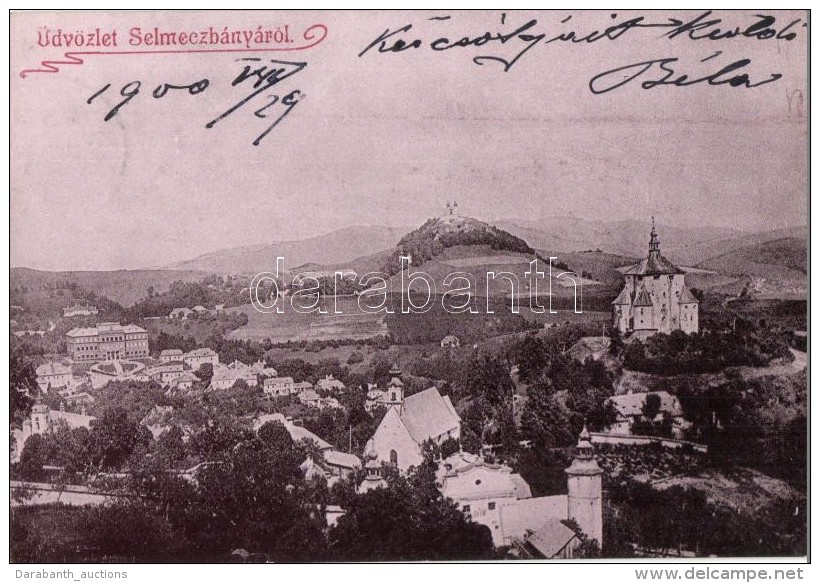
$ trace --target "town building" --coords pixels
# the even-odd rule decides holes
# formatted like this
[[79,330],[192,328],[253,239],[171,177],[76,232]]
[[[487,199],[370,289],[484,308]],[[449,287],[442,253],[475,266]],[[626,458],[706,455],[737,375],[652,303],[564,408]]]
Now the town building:
[[698,317],[698,302],[685,286],[684,272],[661,254],[660,244],[653,222],[650,238],[648,256],[638,263],[624,270],[625,281],[622,291],[612,303],[613,309],[613,326],[625,337],[633,335],[639,339],[658,333],[668,334],[678,329],[686,333],[697,333],[699,328]]
[[274,377],[278,376],[278,371],[274,368],[268,366],[265,362],[260,360],[250,365],[250,369],[257,374],[261,375],[265,377]]
[[319,407],[319,403],[321,399],[314,389],[310,389],[300,392],[298,396],[299,400],[303,405],[311,407]]
[[316,382],[316,390],[327,391],[333,393],[338,393],[344,391],[345,385],[331,374],[324,376],[326,377]]
[[147,368],[142,372],[152,381],[158,382],[163,385],[167,385],[173,380],[184,374],[184,364],[180,361],[172,361]]
[[294,379],[291,377],[270,377],[263,380],[263,391],[268,395],[278,397],[291,395],[296,393]]
[[331,449],[323,452],[323,456],[324,462],[331,475],[344,478],[352,474],[352,472],[362,467],[361,461],[356,455]]
[[84,405],[79,413],[66,412],[63,406],[57,411],[51,410],[47,405],[43,404],[39,394],[28,418],[23,421],[22,429],[14,429],[12,435],[14,442],[11,454],[11,461],[14,462],[19,460],[26,442],[33,435],[50,433],[56,431],[62,423],[70,429],[81,427],[90,428],[92,422],[95,418],[86,414]]
[[78,303],[73,306],[70,306],[63,308],[63,317],[89,316],[98,315],[98,310],[95,306],[91,305],[81,305]]
[[231,388],[239,381],[243,381],[250,387],[254,387],[258,385],[258,375],[247,366],[243,364],[242,366],[218,366],[214,368],[209,390],[223,390]]
[[[598,540],[599,547],[603,548],[602,489],[602,471],[597,462],[589,432],[584,428],[580,435],[570,467],[566,469],[568,494],[533,497],[529,486],[521,476],[505,465],[489,463],[479,456],[460,451],[438,462],[436,480],[442,495],[454,501],[464,514],[474,522],[486,526],[490,531],[494,545],[511,547],[514,554],[526,558],[572,559],[583,538]],[[361,493],[388,486],[381,474],[385,463],[381,460],[372,439],[365,448],[366,476],[356,490]]]
[[114,360],[129,358],[143,358],[149,355],[148,333],[144,329],[134,325],[122,325],[118,323],[101,323],[93,327],[80,327],[69,330],[65,336],[68,355],[74,362],[92,362]]
[[201,380],[189,371],[185,371],[175,378],[171,379],[169,383],[169,387],[172,393],[175,391],[186,391],[191,389],[194,383]]
[[[566,469],[568,494],[564,495],[520,498],[515,502],[502,505],[498,523],[491,528],[494,542],[499,539],[495,531],[499,531],[502,544],[512,546],[521,556],[529,558],[571,559],[581,541],[580,533],[590,540],[596,540],[603,549],[602,514],[602,470],[598,465],[588,431],[584,428],[580,435],[570,467]],[[573,522],[580,529],[578,533],[570,526]],[[472,506],[469,512],[471,516],[477,515]],[[487,516],[493,518],[488,509]]]
[[442,396],[437,388],[433,387],[402,399],[399,405],[389,407],[382,421],[368,444],[368,451],[372,449],[376,452],[378,460],[393,464],[403,471],[423,463],[422,445],[427,439],[439,445],[450,439],[460,440],[460,418],[448,396]]
[[184,359],[184,354],[182,350],[178,349],[169,349],[161,351],[159,358],[160,362],[164,363],[177,361],[182,362]]
[[293,390],[296,394],[300,393],[304,391],[313,389],[313,385],[309,382],[305,381],[299,382],[293,382]]
[[192,370],[197,370],[203,364],[210,364],[215,367],[219,364],[219,356],[215,351],[209,348],[198,348],[186,353],[183,358],[184,365]]
[[366,476],[356,489],[359,494],[364,494],[372,490],[387,487],[387,483],[381,474],[382,469],[382,465],[378,460],[378,455],[376,451],[371,449],[366,455],[367,461],[365,465]]
[[191,309],[182,307],[184,308],[174,308],[170,313],[168,317],[172,320],[184,320],[188,318],[193,312]]
[[624,435],[630,435],[636,422],[645,416],[645,410],[647,399],[650,395],[655,395],[658,400],[658,409],[651,419],[645,420],[654,423],[661,422],[665,418],[670,418],[672,436],[679,439],[683,438],[686,430],[691,427],[691,423],[685,420],[681,403],[677,397],[665,391],[656,391],[647,393],[630,393],[610,397],[607,401],[611,403],[617,413],[616,420],[607,427],[607,432]]
[[72,366],[66,366],[59,362],[51,361],[40,365],[36,369],[36,381],[41,391],[47,393],[51,389],[57,389],[67,387],[73,383],[73,370]]

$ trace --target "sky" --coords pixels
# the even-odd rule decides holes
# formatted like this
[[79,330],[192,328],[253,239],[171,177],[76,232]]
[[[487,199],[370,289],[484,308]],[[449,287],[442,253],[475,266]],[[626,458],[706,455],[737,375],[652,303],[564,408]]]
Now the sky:
[[[552,36],[574,30],[580,35],[641,15],[649,22],[695,18],[700,12],[620,13],[613,19],[607,12],[509,12],[466,13],[421,11],[408,13],[131,13],[13,14],[11,32],[11,129],[10,264],[44,269],[125,269],[168,264],[222,248],[304,238],[352,225],[380,224],[412,227],[441,212],[445,201],[457,199],[464,213],[487,221],[515,217],[531,220],[564,215],[593,220],[645,219],[654,214],[664,223],[723,226],[759,230],[807,224],[806,29],[797,24],[795,40],[739,38],[719,41],[662,38],[663,29],[632,29],[613,41],[537,43],[507,70],[498,61],[473,62],[475,56],[510,58],[526,45],[519,39],[435,52],[428,47],[434,39],[512,32],[531,19],[538,21],[528,32]],[[119,31],[117,51],[134,53],[158,48],[127,45],[131,28],[184,31],[276,29],[287,24],[296,46],[308,43],[300,33],[315,23],[327,26],[327,36],[313,48],[289,52],[82,55],[83,64],[63,65],[58,73],[18,73],[48,59],[65,59],[63,48],[38,46],[38,32]],[[596,74],[662,57],[679,59],[669,65],[693,78],[713,73],[739,59],[752,60],[745,69],[754,83],[780,73],[777,81],[751,88],[698,85],[642,89],[639,81],[659,77],[657,71],[606,93],[592,94],[588,84]],[[253,91],[253,79],[231,85],[244,66],[243,57],[307,63],[303,70],[267,89],[209,129],[206,124]],[[358,56],[378,35],[411,24],[411,30],[393,39],[421,40],[422,48],[382,54],[375,49]],[[268,101],[299,89],[299,100],[257,147],[251,143],[286,108],[279,102],[255,115]],[[160,84],[186,85],[207,78],[209,87],[197,94],[172,89],[159,99],[150,94]],[[750,26],[757,18],[744,12],[714,13],[724,27]],[[140,80],[140,91],[107,122],[102,119],[122,99],[120,88]],[[774,12],[775,30],[804,15]],[[110,87],[87,104],[88,99],[109,83]]]

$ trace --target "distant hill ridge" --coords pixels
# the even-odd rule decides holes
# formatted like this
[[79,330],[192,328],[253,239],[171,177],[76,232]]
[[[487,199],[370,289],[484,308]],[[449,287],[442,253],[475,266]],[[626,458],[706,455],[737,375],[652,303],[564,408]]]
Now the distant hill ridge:
[[391,248],[407,228],[378,226],[351,226],[328,233],[299,240],[274,242],[266,245],[253,245],[225,249],[201,255],[193,259],[165,266],[164,269],[183,270],[199,270],[211,273],[232,274],[254,274],[264,271],[273,271],[276,266],[276,257],[284,257],[286,270],[291,270],[299,266],[311,265],[316,266],[332,264],[343,265],[360,257],[370,255]]

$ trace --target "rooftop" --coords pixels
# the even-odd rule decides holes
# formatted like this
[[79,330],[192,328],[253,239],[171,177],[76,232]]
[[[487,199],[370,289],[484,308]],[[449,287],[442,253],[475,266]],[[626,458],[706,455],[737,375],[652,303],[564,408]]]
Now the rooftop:
[[536,549],[543,557],[549,559],[557,556],[577,534],[573,530],[558,520],[550,520],[539,529],[526,537],[526,542]]
[[44,376],[59,375],[68,374],[72,374],[72,370],[71,367],[66,366],[58,362],[52,362],[44,363],[37,367],[36,371],[37,377]]
[[437,437],[460,426],[460,418],[456,412],[449,398],[441,395],[435,386],[405,398],[402,407],[400,416],[412,437],[417,443],[421,443],[427,439]]

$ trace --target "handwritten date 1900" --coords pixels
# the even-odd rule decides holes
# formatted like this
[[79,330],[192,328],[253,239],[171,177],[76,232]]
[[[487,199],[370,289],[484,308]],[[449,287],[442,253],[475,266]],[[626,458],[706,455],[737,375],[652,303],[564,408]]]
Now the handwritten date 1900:
[[[231,87],[251,83],[252,91],[204,126],[210,129],[258,96],[286,79],[295,75],[306,67],[307,63],[272,60],[264,62],[258,58],[244,58],[236,60],[244,64],[243,69],[230,83]],[[299,90],[295,89],[285,94],[270,94],[265,97],[265,103],[254,111],[254,116],[263,119],[276,116],[274,120],[253,142],[254,146],[258,145],[290,112],[305,95]],[[204,78],[189,84],[160,83],[152,92],[154,98],[159,99],[173,91],[181,91],[193,96],[205,91],[211,84],[210,79]],[[125,84],[119,89],[119,95],[124,98],[107,112],[103,119],[107,122],[117,115],[122,107],[126,105],[140,93],[143,82],[136,80]],[[87,99],[87,103],[91,104],[95,99],[109,90],[112,83],[108,83]],[[270,108],[276,108],[273,113],[269,113]]]

